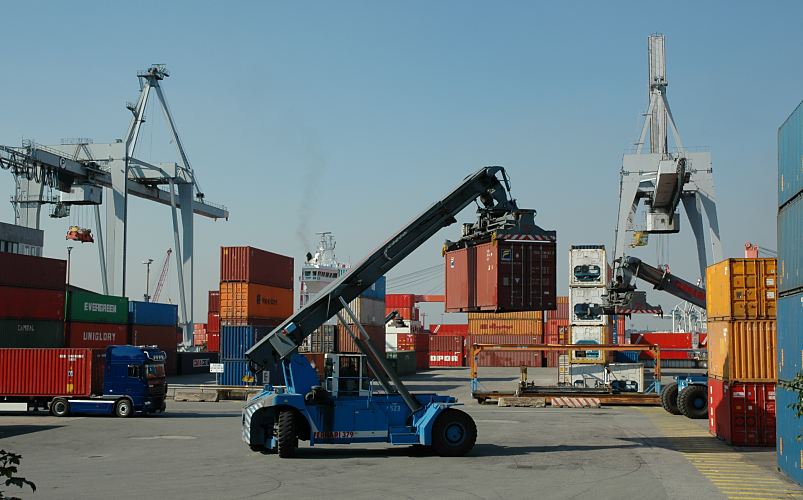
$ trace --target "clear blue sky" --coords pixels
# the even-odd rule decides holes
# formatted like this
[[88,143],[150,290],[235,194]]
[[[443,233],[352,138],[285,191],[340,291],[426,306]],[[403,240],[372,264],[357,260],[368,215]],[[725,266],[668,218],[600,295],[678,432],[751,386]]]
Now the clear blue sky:
[[[666,35],[670,103],[686,145],[711,148],[725,255],[740,256],[745,239],[775,248],[776,129],[803,97],[803,4],[796,2],[679,2],[670,9],[665,2],[362,2],[142,2],[135,4],[100,2],[24,2],[4,4],[2,109],[0,144],[17,145],[23,137],[54,144],[64,137],[86,136],[103,143],[123,135],[130,116],[123,104],[137,97],[136,71],[154,63],[166,63],[172,74],[164,86],[191,160],[208,199],[230,206],[229,222],[196,219],[196,313],[205,312],[204,292],[216,285],[217,249],[222,244],[249,244],[301,258],[319,230],[335,231],[340,256],[357,260],[467,174],[486,164],[507,166],[520,205],[537,209],[541,226],[558,230],[562,269],[568,244],[613,242],[621,158],[637,137],[646,103],[646,37],[656,31]],[[141,260],[150,257],[160,263],[165,250],[173,244],[168,209],[135,200],[130,203],[129,296],[145,291]],[[137,153],[146,160],[173,161],[161,119],[154,113]],[[441,241],[458,233],[457,225],[439,234],[398,268],[400,274],[439,263]],[[74,283],[99,289],[96,249],[85,245],[74,252]],[[686,233],[671,243],[670,259],[675,273],[697,276],[692,240]],[[67,220],[45,220],[47,256],[64,257]],[[11,175],[0,175],[0,191],[13,194]],[[13,220],[9,204],[0,209],[0,220]],[[174,277],[166,293],[178,296]],[[564,271],[558,292],[567,292]],[[413,292],[433,289],[432,281]]]

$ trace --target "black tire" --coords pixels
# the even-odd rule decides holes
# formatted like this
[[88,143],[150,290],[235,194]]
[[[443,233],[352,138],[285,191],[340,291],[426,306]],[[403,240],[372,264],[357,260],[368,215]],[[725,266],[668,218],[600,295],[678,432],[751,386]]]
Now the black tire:
[[132,402],[125,398],[124,398],[117,401],[114,406],[114,413],[116,417],[123,418],[128,418],[134,413],[133,408]]
[[432,435],[432,448],[438,455],[451,457],[465,455],[472,449],[476,441],[477,433],[476,425],[472,418],[467,414],[459,410],[450,408],[445,410],[438,416],[433,428]]
[[290,410],[279,411],[279,415],[276,421],[275,428],[277,443],[277,451],[280,458],[294,458],[298,444],[298,440],[295,422],[295,414]]
[[707,389],[705,386],[697,385],[689,385],[678,395],[678,407],[682,414],[687,417],[693,419],[704,419],[708,418],[708,412]]
[[678,390],[677,383],[671,383],[666,385],[661,392],[660,397],[661,404],[664,409],[671,414],[676,415],[680,415],[681,413],[678,407]]
[[260,452],[260,453],[265,451],[265,447],[262,445],[249,445],[250,450],[254,452]]
[[68,416],[70,412],[69,403],[66,399],[62,398],[57,398],[51,401],[50,408],[51,414],[57,417],[64,417]]

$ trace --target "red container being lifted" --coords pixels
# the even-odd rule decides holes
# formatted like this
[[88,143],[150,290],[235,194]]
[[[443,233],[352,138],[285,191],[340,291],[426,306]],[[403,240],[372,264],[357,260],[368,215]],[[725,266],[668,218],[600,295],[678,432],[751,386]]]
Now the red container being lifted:
[[0,349],[0,396],[51,396],[58,395],[82,397],[102,394],[103,376],[103,369],[105,357],[105,350],[60,348],[56,349],[32,348],[22,349]]
[[0,285],[4,286],[33,288],[64,291],[66,280],[66,261],[11,253],[0,252]]
[[238,247],[221,247],[220,268],[220,278],[222,282],[242,282],[260,284],[285,289],[293,289],[294,281],[293,277],[294,267],[293,258],[246,246]]
[[0,319],[18,319],[63,321],[64,317],[66,291],[62,290],[54,290],[0,286]]
[[445,308],[447,312],[473,312],[488,311],[499,312],[551,310],[556,308],[556,242],[551,240],[506,240],[496,240],[491,242],[445,252],[446,276],[446,295]]
[[708,384],[709,432],[729,444],[739,446],[762,446],[773,447],[776,443],[776,416],[775,383],[749,383],[729,382],[709,377]]

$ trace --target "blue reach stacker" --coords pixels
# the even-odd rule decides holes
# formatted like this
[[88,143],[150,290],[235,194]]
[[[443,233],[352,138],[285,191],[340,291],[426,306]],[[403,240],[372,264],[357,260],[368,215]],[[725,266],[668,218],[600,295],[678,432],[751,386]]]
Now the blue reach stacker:
[[[478,201],[478,219],[476,224],[463,224],[461,241],[483,241],[492,239],[498,230],[533,233],[540,231],[554,237],[554,231],[545,231],[534,225],[535,210],[520,209],[510,194],[509,180],[502,166],[483,167],[392,236],[360,263],[326,288],[310,303],[279,326],[246,352],[251,371],[258,373],[279,364],[285,380],[285,387],[266,385],[263,391],[245,404],[242,416],[242,438],[252,450],[277,454],[283,458],[294,457],[300,440],[315,444],[388,443],[395,445],[418,445],[428,447],[441,456],[459,456],[467,454],[474,446],[477,435],[476,425],[468,414],[456,408],[457,400],[451,396],[428,393],[410,393],[387,363],[383,354],[374,347],[348,304],[438,231],[456,222],[455,216],[473,201]],[[362,354],[330,354],[326,357],[325,376],[322,382],[307,358],[297,353],[298,347],[317,328],[335,315],[352,337]],[[375,392],[369,376],[369,370],[382,389]]]

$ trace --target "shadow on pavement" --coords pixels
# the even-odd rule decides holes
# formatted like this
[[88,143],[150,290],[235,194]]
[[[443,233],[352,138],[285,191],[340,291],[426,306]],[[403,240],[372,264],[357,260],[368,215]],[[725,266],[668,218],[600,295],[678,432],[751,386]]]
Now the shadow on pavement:
[[59,428],[64,427],[60,425],[12,425],[0,427],[0,439],[38,432]]
[[756,452],[765,452],[774,448],[771,447],[732,447],[712,436],[680,436],[676,437],[662,436],[654,437],[632,438],[619,438],[625,441],[629,441],[644,446],[655,447],[692,454],[697,453],[703,453],[707,454],[716,453],[732,453],[736,451],[745,453]]
[[218,412],[214,411],[206,412],[200,412],[196,411],[190,412],[185,411],[177,412],[170,412],[169,405],[166,412],[162,414],[147,415],[145,418],[160,419],[185,419],[208,418],[224,418],[228,417],[239,418],[241,417],[241,411],[231,412]]

